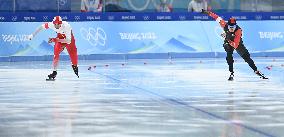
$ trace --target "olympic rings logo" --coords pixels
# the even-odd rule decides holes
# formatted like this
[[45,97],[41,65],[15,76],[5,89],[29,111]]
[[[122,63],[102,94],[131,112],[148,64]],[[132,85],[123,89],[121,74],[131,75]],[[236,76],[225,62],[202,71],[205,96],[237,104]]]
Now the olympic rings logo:
[[262,16],[260,15],[258,15],[256,16],[255,17],[256,20],[261,20],[262,18]]
[[82,37],[86,40],[93,46],[102,45],[100,46],[105,46],[106,44],[107,36],[105,32],[102,28],[98,27],[99,28],[92,28],[92,27],[87,29],[85,28],[81,28],[80,31]]
[[46,21],[48,21],[48,16],[43,16],[43,20]]
[[[146,9],[147,9],[147,8],[149,5],[151,1],[152,1],[152,2],[156,8],[157,7],[160,5],[155,1],[157,0],[149,0],[145,0],[145,2],[142,6],[138,6],[133,3],[134,0],[128,0],[128,4],[129,4],[131,8],[137,11],[142,11]],[[174,4],[173,3],[173,0],[170,0],[170,5]],[[136,1],[140,1],[142,0],[138,0]]]
[[12,16],[12,21],[17,21],[17,16]]
[[179,16],[179,19],[182,20],[186,20],[186,16]]
[[150,16],[143,16],[143,18],[145,21],[150,20]]
[[80,20],[80,16],[74,16],[75,21],[79,21]]
[[66,4],[67,2],[67,0],[58,0],[58,3],[62,6]]
[[114,16],[108,16],[108,20],[114,20],[115,19]]

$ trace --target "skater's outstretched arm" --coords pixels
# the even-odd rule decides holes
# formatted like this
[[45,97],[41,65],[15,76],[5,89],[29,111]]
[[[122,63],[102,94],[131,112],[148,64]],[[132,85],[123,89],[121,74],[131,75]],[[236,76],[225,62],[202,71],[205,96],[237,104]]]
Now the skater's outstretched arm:
[[202,9],[202,12],[200,13],[206,14],[214,19],[219,23],[222,28],[224,28],[226,25],[227,24],[225,20],[224,20],[219,16],[211,11],[209,11]]
[[[227,39],[225,34],[226,33],[222,34],[222,38],[223,37],[229,42],[230,46],[234,47],[236,49],[239,45],[240,40],[241,40],[242,35],[242,31],[243,30],[239,29],[235,32],[235,37],[233,41],[228,38]],[[222,28],[226,27],[227,25],[226,21],[224,20],[219,16],[211,11],[209,11],[202,9],[202,12],[200,13],[206,14],[214,19],[219,23]]]
[[[71,43],[71,35],[72,31],[71,26],[67,23],[66,22],[66,26],[65,26],[67,30],[66,33],[66,38],[62,39],[57,38],[53,38],[49,39],[49,43],[52,42],[57,42],[69,44]],[[35,32],[28,36],[28,39],[31,40],[40,32],[45,29],[49,29],[49,28],[55,31],[56,31],[56,28],[55,28],[53,23],[51,22],[47,23],[46,23],[38,27]]]
[[36,30],[36,31],[32,33],[32,34],[28,36],[28,39],[31,40],[41,31],[45,28],[43,26],[39,26]]
[[31,40],[40,32],[45,29],[48,29],[51,24],[52,23],[47,23],[43,24],[36,29],[35,32],[34,32],[30,35],[29,36],[29,40]]

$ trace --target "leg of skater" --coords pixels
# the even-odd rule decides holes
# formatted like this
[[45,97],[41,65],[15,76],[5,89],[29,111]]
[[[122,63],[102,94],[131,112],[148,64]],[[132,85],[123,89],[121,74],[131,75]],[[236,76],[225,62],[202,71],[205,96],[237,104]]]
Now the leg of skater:
[[66,46],[68,52],[71,60],[72,66],[74,72],[77,76],[79,79],[78,68],[78,60],[77,49],[76,47],[74,37],[72,32],[72,38],[71,43]]
[[256,75],[260,76],[260,78],[264,79],[268,79],[268,78],[264,76],[264,74],[259,71],[255,65],[254,61],[251,59],[249,55],[244,55],[243,58],[245,61],[246,62],[248,63],[250,67],[254,70],[255,74],[258,74]]
[[261,73],[257,68],[253,60],[251,59],[250,54],[243,44],[241,44],[236,50],[240,56],[244,59],[244,61],[248,63],[248,64],[255,73],[263,79],[268,79],[268,78],[264,76],[265,75]]
[[49,79],[54,79],[56,77],[57,73],[57,69],[59,61],[60,55],[60,54],[64,49],[64,45],[63,47],[60,43],[56,42],[58,43],[55,43],[54,48],[54,55],[52,67],[53,68],[53,72],[49,75],[48,74]]
[[223,46],[227,54],[226,59],[227,63],[229,67],[230,75],[228,79],[230,81],[232,81],[234,76],[233,65],[234,61],[233,58],[233,54],[234,48],[232,47],[227,43],[226,42]]

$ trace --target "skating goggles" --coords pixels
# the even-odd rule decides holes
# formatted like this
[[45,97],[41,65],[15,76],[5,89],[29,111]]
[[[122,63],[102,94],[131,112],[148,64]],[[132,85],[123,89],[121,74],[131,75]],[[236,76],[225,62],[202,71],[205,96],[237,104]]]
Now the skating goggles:
[[228,25],[228,29],[236,29],[236,25],[231,25],[233,26]]

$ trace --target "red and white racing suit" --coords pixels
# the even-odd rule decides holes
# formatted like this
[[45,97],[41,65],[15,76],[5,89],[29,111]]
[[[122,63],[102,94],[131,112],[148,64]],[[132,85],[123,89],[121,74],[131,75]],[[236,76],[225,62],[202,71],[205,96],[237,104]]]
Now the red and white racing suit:
[[50,29],[54,30],[57,34],[57,37],[55,38],[62,39],[68,39],[72,41],[70,43],[66,43],[56,42],[55,40],[54,50],[53,67],[53,68],[56,72],[57,69],[60,55],[60,53],[64,50],[65,46],[67,50],[71,60],[72,65],[73,65],[77,66],[78,62],[77,48],[76,48],[74,35],[73,34],[71,26],[66,21],[62,21],[61,27],[58,29],[55,28],[53,23],[51,22],[43,24],[42,27],[44,27],[46,29]]

